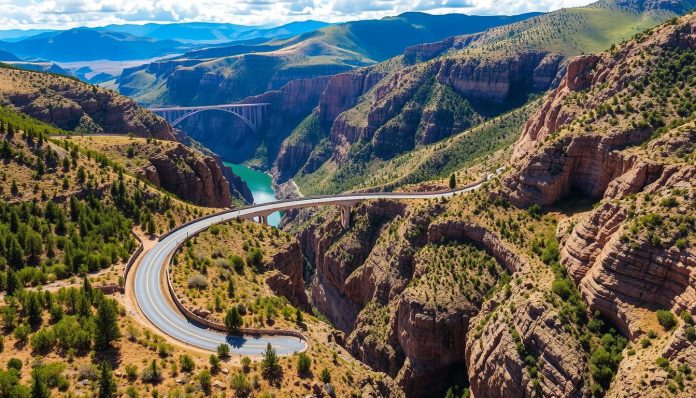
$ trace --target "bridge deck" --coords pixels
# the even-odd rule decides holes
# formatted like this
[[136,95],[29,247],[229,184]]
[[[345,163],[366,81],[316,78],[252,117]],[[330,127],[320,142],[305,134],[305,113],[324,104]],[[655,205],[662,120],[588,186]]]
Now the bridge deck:
[[153,112],[178,111],[188,111],[205,110],[224,109],[237,108],[260,107],[264,107],[270,105],[270,103],[246,103],[242,104],[225,104],[217,105],[195,106],[188,107],[180,106],[164,107],[160,107],[146,108]]

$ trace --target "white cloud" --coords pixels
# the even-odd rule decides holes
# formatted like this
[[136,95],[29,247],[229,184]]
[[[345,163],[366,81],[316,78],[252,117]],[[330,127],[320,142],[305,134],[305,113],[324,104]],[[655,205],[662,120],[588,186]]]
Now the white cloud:
[[0,26],[4,29],[56,28],[62,29],[80,26],[99,26],[114,23],[177,22],[205,21],[234,23],[252,25],[275,25],[293,21],[311,19],[333,22],[382,17],[409,11],[420,11],[434,13],[454,12],[484,15],[509,15],[532,11],[550,11],[560,8],[589,4],[591,0],[377,0],[154,0],[0,0]]

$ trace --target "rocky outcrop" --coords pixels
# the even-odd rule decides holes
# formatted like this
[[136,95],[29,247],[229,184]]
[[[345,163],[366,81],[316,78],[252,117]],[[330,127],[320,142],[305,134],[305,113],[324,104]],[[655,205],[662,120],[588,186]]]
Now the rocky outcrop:
[[[513,284],[510,293],[500,292],[484,304],[478,316],[471,321],[474,327],[466,337],[466,360],[472,396],[481,397],[529,397],[538,395],[546,397],[588,397],[589,393],[585,377],[586,364],[582,355],[577,355],[582,349],[576,337],[568,330],[563,327],[563,322],[557,309],[549,305],[541,291],[533,289],[535,283],[518,273],[517,277],[527,280],[519,285]],[[525,357],[529,357],[539,364],[543,364],[539,369],[541,375],[533,380],[525,363]]]
[[526,91],[533,92],[547,89],[558,71],[559,65],[563,57],[557,54],[541,52],[524,52],[501,59],[483,60],[472,58],[449,58],[442,61],[437,73],[438,82],[449,85],[466,98],[474,100],[484,100],[499,103],[509,99],[512,95],[512,91],[522,92]]
[[150,158],[149,163],[140,170],[139,174],[157,187],[173,193],[184,200],[204,206],[215,207],[229,207],[232,203],[229,185],[218,162],[212,157],[195,155],[192,150],[180,144]]
[[170,126],[161,118],[140,107],[132,100],[109,90],[86,84],[71,78],[28,71],[7,69],[0,69],[0,81],[8,81],[8,84],[0,84],[0,104],[11,107],[30,116],[69,131],[87,134],[94,133],[126,134],[131,133],[143,137],[152,137],[160,139],[175,139]]
[[434,143],[479,123],[484,119],[477,110],[481,104],[492,104],[503,109],[518,101],[522,94],[546,90],[552,83],[561,67],[563,59],[561,55],[539,51],[514,54],[499,58],[482,59],[458,55],[446,56],[413,66],[397,68],[380,80],[367,92],[362,89],[363,75],[359,70],[332,80],[327,89],[326,97],[335,82],[336,91],[329,96],[333,101],[320,105],[320,115],[324,122],[331,122],[330,134],[333,159],[343,159],[348,147],[360,141],[370,142],[377,156],[387,159],[417,146]]
[[[578,57],[570,62],[560,86],[548,95],[539,111],[528,122],[515,150],[513,172],[504,179],[502,193],[518,206],[553,205],[567,197],[587,196],[598,202],[591,210],[577,215],[558,226],[557,233],[560,243],[560,262],[576,285],[591,311],[598,311],[632,341],[636,342],[652,330],[667,334],[667,338],[657,341],[655,350],[648,344],[636,344],[637,359],[629,357],[621,365],[608,395],[629,397],[665,395],[659,389],[667,388],[666,373],[653,364],[658,356],[684,363],[693,354],[692,345],[684,342],[682,328],[666,331],[656,322],[655,311],[661,309],[696,314],[696,264],[694,212],[696,169],[693,164],[693,154],[696,147],[696,126],[678,109],[669,105],[691,94],[681,81],[695,78],[689,63],[673,64],[674,60],[692,56],[696,40],[696,17],[690,15],[659,27],[649,34],[607,53]],[[489,371],[494,374],[507,363],[493,361]],[[663,100],[654,92],[657,86],[667,97]],[[518,394],[514,391],[497,391],[501,394]],[[680,78],[669,77],[678,69]],[[488,364],[492,357],[483,352]],[[524,342],[523,329],[517,329]],[[474,391],[477,380],[470,380]]]
[[[639,90],[633,82],[650,75],[651,70],[644,66],[632,67],[647,49],[660,49],[652,52],[652,63],[659,62],[664,53],[692,47],[696,41],[696,33],[689,22],[659,30],[647,40],[631,42],[615,52],[577,57],[569,63],[566,74],[558,88],[549,93],[542,106],[527,123],[522,136],[515,146],[513,157],[519,170],[505,180],[511,202],[519,206],[527,206],[533,203],[549,206],[574,191],[596,199],[602,197],[612,181],[632,180],[633,186],[623,186],[624,194],[635,193],[658,177],[663,172],[660,163],[648,160],[644,157],[623,149],[643,143],[650,139],[657,128],[678,116],[674,109],[660,109],[661,121],[640,123],[628,117],[635,112],[631,103],[622,111],[611,111],[620,104],[616,98],[628,96],[637,103],[651,101],[649,92]],[[610,195],[617,196],[617,192],[610,191]]]
[[689,239],[689,232],[671,231],[667,225],[657,231],[659,238],[639,231],[646,226],[636,221],[636,214],[655,214],[665,224],[672,222],[670,218],[688,217],[689,211],[686,206],[679,206],[669,215],[645,201],[645,194],[654,195],[658,201],[668,198],[670,189],[684,190],[685,194],[676,201],[694,202],[694,189],[692,182],[696,177],[696,168],[691,167],[675,173],[646,187],[636,200],[606,201],[584,218],[566,235],[559,231],[562,237],[561,262],[578,285],[588,303],[614,322],[627,336],[635,339],[645,332],[642,316],[637,316],[637,308],[652,311],[659,309],[672,309],[677,313],[683,310],[696,313],[696,274],[692,271],[696,266],[696,253],[692,247],[675,247],[676,239]]
[[[408,396],[439,396],[450,382],[466,377],[466,337],[483,300],[482,296],[443,296],[434,303],[427,287],[415,287],[413,283],[432,272],[434,258],[419,255],[421,248],[445,246],[449,242],[475,243],[483,247],[507,269],[515,270],[524,265],[522,259],[493,233],[473,223],[453,220],[432,221],[444,209],[438,204],[415,209],[387,201],[380,201],[371,205],[360,206],[353,217],[354,225],[349,231],[343,231],[337,218],[333,216],[315,222],[315,227],[303,230],[301,242],[307,256],[317,269],[311,292],[312,303],[346,334],[344,346],[357,358],[374,368],[390,374]],[[495,282],[481,280],[482,286]]]
[[304,258],[299,243],[295,241],[290,244],[286,250],[280,251],[273,256],[269,263],[273,269],[280,271],[270,275],[266,278],[266,282],[273,292],[281,296],[285,297],[295,306],[307,310],[311,309],[305,292],[304,279]]

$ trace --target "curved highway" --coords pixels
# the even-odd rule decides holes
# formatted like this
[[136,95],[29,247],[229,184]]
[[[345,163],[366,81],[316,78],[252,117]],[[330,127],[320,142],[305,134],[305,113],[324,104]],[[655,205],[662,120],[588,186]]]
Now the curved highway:
[[449,197],[457,193],[466,192],[478,189],[484,181],[463,188],[445,192],[417,193],[366,193],[295,199],[271,202],[223,212],[211,217],[206,217],[177,229],[162,237],[143,257],[134,275],[134,292],[137,303],[143,313],[156,328],[173,338],[197,348],[213,351],[222,343],[229,343],[232,354],[247,355],[261,355],[269,342],[280,355],[286,355],[306,349],[305,341],[296,337],[286,336],[233,336],[210,330],[185,318],[167,297],[169,293],[166,289],[166,276],[163,271],[171,256],[181,242],[215,224],[239,218],[247,219],[259,216],[265,216],[273,212],[299,208],[328,205],[351,205],[364,200],[377,199],[427,199]]

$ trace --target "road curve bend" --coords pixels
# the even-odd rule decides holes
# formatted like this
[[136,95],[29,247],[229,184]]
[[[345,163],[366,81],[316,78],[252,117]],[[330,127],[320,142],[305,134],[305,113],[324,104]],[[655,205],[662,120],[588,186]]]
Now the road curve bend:
[[261,355],[269,342],[280,355],[287,355],[304,350],[306,346],[305,340],[292,336],[243,336],[229,335],[208,329],[203,326],[186,319],[167,297],[166,282],[163,270],[180,243],[215,224],[239,218],[251,218],[289,209],[329,205],[350,205],[364,200],[383,199],[404,200],[441,198],[475,190],[482,186],[485,180],[463,188],[444,192],[414,193],[366,193],[304,198],[271,202],[228,211],[204,218],[174,230],[164,236],[145,254],[136,270],[133,283],[135,299],[142,312],[152,324],[162,332],[179,341],[200,349],[215,351],[220,344],[227,343],[231,348],[231,353],[241,355]]

